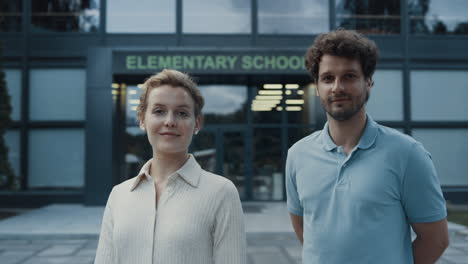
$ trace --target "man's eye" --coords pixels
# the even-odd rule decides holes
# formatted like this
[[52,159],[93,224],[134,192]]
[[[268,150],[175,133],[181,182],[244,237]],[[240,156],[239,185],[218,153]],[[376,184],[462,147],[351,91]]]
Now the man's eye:
[[347,74],[345,77],[348,79],[354,79],[356,76],[357,75],[351,74]]
[[322,81],[327,82],[329,82],[333,80],[332,76],[324,76],[323,78],[322,76]]

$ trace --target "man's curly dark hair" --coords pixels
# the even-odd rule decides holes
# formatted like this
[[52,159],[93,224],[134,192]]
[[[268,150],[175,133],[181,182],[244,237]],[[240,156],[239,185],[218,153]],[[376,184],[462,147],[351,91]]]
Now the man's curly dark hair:
[[375,42],[365,37],[359,33],[352,30],[339,29],[327,33],[321,34],[317,36],[312,46],[311,45],[305,55],[305,64],[306,68],[316,83],[318,80],[319,64],[323,55],[327,54],[334,56],[345,57],[351,59],[356,59],[360,61],[361,66],[365,79],[372,77],[375,70],[378,57],[378,50]]

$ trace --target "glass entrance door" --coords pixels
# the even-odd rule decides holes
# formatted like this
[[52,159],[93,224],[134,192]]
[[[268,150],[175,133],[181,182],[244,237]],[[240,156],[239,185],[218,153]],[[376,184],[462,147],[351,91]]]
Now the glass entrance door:
[[216,127],[212,128],[204,128],[198,135],[194,136],[190,150],[197,160],[202,168],[206,170],[225,177],[232,181],[238,189],[241,199],[245,199],[247,190],[246,185],[246,177],[247,173],[246,168],[246,164],[247,150],[245,144],[245,134],[244,130],[221,127]]

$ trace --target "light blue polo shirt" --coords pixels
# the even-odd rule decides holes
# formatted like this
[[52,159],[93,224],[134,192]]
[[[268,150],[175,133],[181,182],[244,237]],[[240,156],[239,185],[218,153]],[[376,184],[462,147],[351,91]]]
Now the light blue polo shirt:
[[303,216],[304,226],[303,264],[379,263],[398,264],[413,263],[410,227],[410,223],[435,222],[446,218],[446,209],[438,178],[429,153],[414,139],[395,130],[376,124],[368,114],[365,130],[358,144],[347,157],[342,148],[335,145],[328,132],[328,122],[323,129],[300,140],[289,149],[286,165],[287,208],[292,214]]

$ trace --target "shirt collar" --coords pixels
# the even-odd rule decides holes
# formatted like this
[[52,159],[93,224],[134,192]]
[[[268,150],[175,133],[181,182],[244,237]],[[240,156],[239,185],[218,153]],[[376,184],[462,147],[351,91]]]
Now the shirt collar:
[[[364,132],[361,137],[358,143],[357,148],[363,149],[367,149],[371,147],[374,143],[377,136],[378,126],[376,122],[367,114],[366,122],[366,126]],[[329,134],[329,129],[328,122],[326,122],[322,131],[321,135],[323,146],[326,151],[333,151],[338,146],[334,143]]]
[[[202,170],[200,166],[195,159],[192,154],[189,154],[189,157],[182,167],[175,172],[170,177],[179,175],[180,177],[190,185],[194,187],[198,187],[200,177]],[[150,171],[152,159],[149,159],[143,166],[138,174],[135,178],[135,180],[132,185],[130,191],[132,191],[138,187],[140,183],[144,180],[148,180],[149,182],[153,182],[153,180],[149,173]]]

